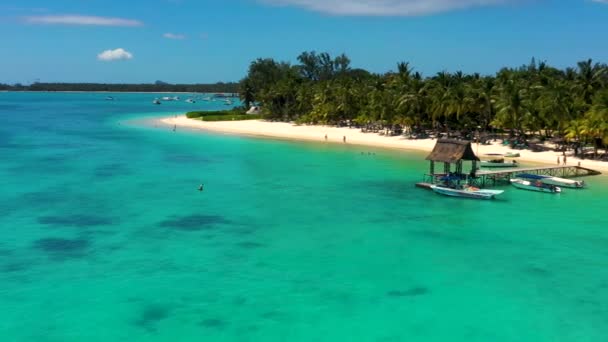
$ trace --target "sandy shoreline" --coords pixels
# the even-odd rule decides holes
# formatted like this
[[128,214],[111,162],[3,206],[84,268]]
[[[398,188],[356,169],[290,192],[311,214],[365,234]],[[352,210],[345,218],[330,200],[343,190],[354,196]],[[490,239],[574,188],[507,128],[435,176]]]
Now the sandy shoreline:
[[[392,137],[382,136],[376,133],[362,133],[360,129],[325,126],[296,125],[291,123],[277,122],[270,122],[258,120],[237,121],[208,122],[190,119],[183,116],[163,118],[158,120],[164,124],[180,127],[185,127],[223,133],[295,140],[344,144],[342,137],[346,137],[346,144],[425,152],[430,152],[436,143],[435,139],[417,139],[411,140],[400,136]],[[521,154],[520,161],[541,164],[556,165],[558,156],[561,160],[561,153],[551,151],[545,152],[532,152],[528,150],[513,150],[498,143],[490,145],[473,145],[474,150],[483,160],[483,155],[489,153],[497,153],[504,154],[508,152],[516,152]],[[581,160],[573,157],[570,152],[567,156],[568,165],[577,165],[580,160],[581,166],[608,173],[608,162]]]

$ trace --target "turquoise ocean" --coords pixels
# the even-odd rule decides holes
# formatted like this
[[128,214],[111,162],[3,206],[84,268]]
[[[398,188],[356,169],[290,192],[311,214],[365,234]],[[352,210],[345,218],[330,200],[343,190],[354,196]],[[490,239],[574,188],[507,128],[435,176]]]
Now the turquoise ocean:
[[[222,109],[223,102],[167,102],[154,107],[151,94],[112,94],[116,101],[105,101],[106,93],[0,93],[0,341],[281,341],[608,341],[608,181],[604,176],[587,178],[589,189],[550,195],[507,188],[503,197],[494,201],[455,200],[413,187],[427,169],[423,154],[348,146],[261,139],[200,132],[160,125],[151,119],[197,109]],[[196,191],[200,183],[205,183],[204,192]]]

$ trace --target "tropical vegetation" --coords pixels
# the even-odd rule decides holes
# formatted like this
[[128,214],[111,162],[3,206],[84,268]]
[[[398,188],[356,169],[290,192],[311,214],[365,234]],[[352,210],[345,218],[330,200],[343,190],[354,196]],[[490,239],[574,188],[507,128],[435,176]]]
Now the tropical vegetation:
[[193,119],[198,119],[202,121],[229,121],[252,120],[257,120],[262,118],[261,115],[253,114],[247,114],[240,108],[234,108],[234,109],[222,111],[193,111],[186,114],[187,117]]
[[261,106],[264,118],[269,120],[296,121],[301,123],[357,126],[367,130],[382,130],[390,134],[400,134],[404,131],[411,136],[430,134],[467,137],[473,139],[487,139],[499,132],[513,145],[529,145],[532,137],[545,141],[549,139],[574,149],[575,154],[580,154],[583,146],[592,146],[594,155],[608,144],[608,66],[588,60],[580,62],[574,67],[559,69],[533,59],[529,64],[514,68],[503,68],[493,75],[441,72],[425,78],[405,62],[398,63],[395,71],[379,75],[351,67],[350,59],[343,54],[334,58],[327,53],[313,52],[303,52],[297,59],[298,63],[279,62],[269,58],[256,60],[251,63],[246,77],[240,82],[240,96],[246,106],[256,104]]

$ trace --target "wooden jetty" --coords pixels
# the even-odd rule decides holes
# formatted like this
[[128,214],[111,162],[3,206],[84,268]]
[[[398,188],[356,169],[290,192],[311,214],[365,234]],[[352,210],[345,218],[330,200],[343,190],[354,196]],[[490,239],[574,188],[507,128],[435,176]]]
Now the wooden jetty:
[[[428,189],[433,185],[441,182],[448,174],[452,181],[461,182],[465,182],[478,187],[482,187],[509,184],[510,179],[515,177],[519,174],[531,174],[551,176],[565,178],[571,178],[600,175],[602,172],[579,166],[545,166],[522,168],[513,168],[494,170],[477,170],[477,163],[479,159],[474,153],[471,147],[471,143],[467,141],[454,140],[448,139],[440,139],[431,153],[426,159],[430,161],[430,168],[429,173],[424,176],[423,182],[417,183],[416,187]],[[472,171],[468,174],[464,174],[462,166],[463,161],[472,161]],[[444,164],[442,173],[435,173],[435,162],[440,162]],[[452,163],[456,166],[453,172],[451,167]]]
[[470,177],[474,184],[481,186],[491,185],[508,184],[510,179],[515,177],[519,174],[530,174],[541,175],[565,178],[571,178],[601,175],[601,172],[580,166],[541,166],[539,167],[517,168],[497,170],[477,171],[473,177]]

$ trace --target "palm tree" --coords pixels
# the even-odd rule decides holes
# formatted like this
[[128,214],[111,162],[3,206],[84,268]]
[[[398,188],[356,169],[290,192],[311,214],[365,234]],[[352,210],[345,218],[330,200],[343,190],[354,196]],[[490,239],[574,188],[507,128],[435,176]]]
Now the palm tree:
[[526,96],[527,94],[523,81],[517,79],[516,75],[511,75],[502,81],[498,88],[498,95],[495,97],[497,113],[492,125],[510,130],[510,137],[514,137],[517,132],[523,135],[524,131],[524,119],[529,113],[528,105]]

